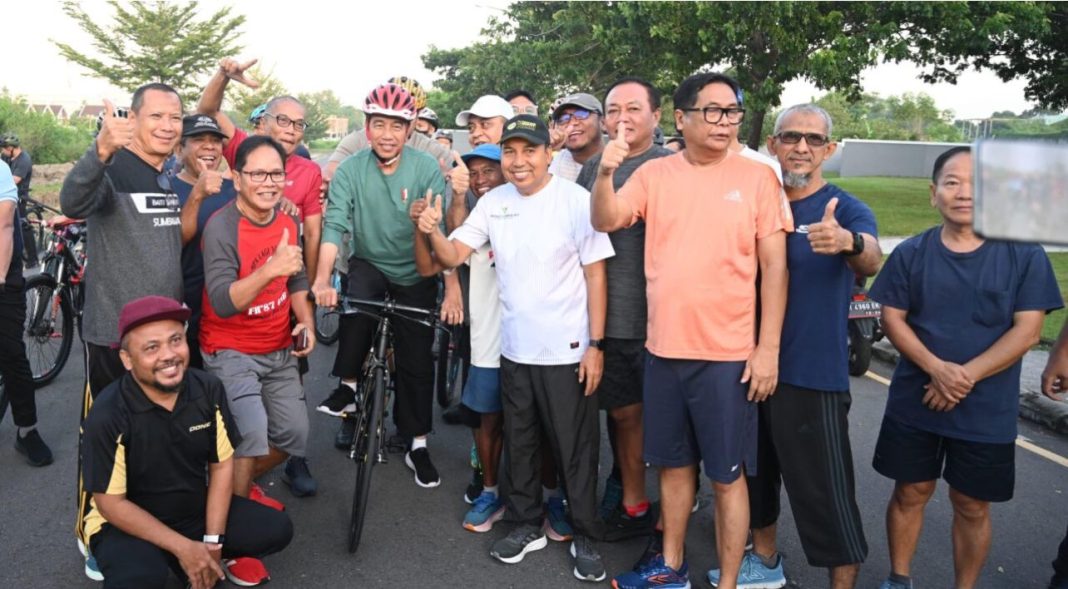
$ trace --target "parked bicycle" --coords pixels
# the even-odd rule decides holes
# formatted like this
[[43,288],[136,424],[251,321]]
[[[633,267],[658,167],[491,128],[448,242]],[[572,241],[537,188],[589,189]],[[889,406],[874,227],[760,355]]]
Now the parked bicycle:
[[390,373],[388,353],[392,346],[392,325],[395,320],[410,321],[438,331],[447,330],[440,322],[438,310],[399,305],[388,296],[384,301],[378,301],[341,297],[337,308],[328,312],[335,315],[353,315],[362,313],[378,321],[378,325],[374,345],[365,362],[356,395],[356,411],[347,417],[355,420],[355,433],[348,455],[358,465],[348,532],[348,550],[354,554],[360,542],[369,495],[372,470],[375,464],[388,462],[386,442],[386,412],[394,392],[392,377]]
[[75,324],[81,331],[81,316],[84,303],[83,283],[86,254],[84,246],[86,229],[84,222],[63,218],[51,222],[51,230],[46,252],[41,263],[42,272],[27,279],[25,290],[27,312],[24,337],[34,383],[41,386],[53,380],[64,367],[73,344]]
[[28,266],[35,266],[42,252],[46,250],[46,239],[48,235],[48,221],[45,217],[46,212],[55,215],[61,215],[60,211],[28,196],[22,199],[22,210],[21,219],[25,229],[23,234],[32,236],[32,241],[24,242],[24,260]]

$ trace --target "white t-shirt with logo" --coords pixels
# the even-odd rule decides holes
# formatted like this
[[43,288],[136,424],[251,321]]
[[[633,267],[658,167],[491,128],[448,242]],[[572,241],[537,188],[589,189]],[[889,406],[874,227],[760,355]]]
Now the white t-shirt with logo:
[[583,267],[613,256],[614,252],[607,234],[593,230],[590,219],[590,193],[573,182],[552,176],[548,184],[533,196],[522,196],[511,183],[499,186],[482,197],[463,225],[455,230],[450,237],[476,250],[489,242],[493,248],[501,300],[501,354],[513,362],[535,365],[563,365],[579,363],[590,340],[586,284]]
[[569,149],[561,149],[554,157],[549,166],[549,173],[571,181],[576,181],[581,171],[583,164],[576,161]]
[[493,249],[487,242],[473,252],[468,261],[470,269],[469,292],[469,312],[471,343],[471,365],[482,368],[499,368],[501,351],[501,304]]

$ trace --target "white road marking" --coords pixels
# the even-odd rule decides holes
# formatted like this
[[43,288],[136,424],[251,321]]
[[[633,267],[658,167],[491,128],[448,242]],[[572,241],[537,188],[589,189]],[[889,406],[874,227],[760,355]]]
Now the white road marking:
[[890,386],[891,381],[871,371],[867,371],[864,375],[868,378],[886,386]]

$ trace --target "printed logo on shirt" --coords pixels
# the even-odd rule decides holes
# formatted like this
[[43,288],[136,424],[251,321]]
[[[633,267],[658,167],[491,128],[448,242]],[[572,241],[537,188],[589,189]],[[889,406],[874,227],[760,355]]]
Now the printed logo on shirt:
[[723,200],[730,202],[742,202],[742,196],[739,190],[736,189],[731,191],[724,195]]
[[506,219],[518,217],[520,213],[508,213],[508,206],[502,206],[498,212],[491,212],[489,217],[496,219]]
[[801,225],[798,225],[795,230],[797,233],[804,234],[808,234],[809,232],[809,225],[805,224]]
[[207,429],[211,427],[211,422],[207,422],[192,426],[189,428],[189,432],[191,433],[202,430]]
[[130,193],[130,197],[139,213],[143,214],[176,213],[180,207],[180,202],[176,194],[153,193]]
[[270,301],[260,305],[249,307],[247,311],[247,316],[252,317],[266,315],[279,308],[284,304],[288,296],[288,291],[283,291],[276,301]]

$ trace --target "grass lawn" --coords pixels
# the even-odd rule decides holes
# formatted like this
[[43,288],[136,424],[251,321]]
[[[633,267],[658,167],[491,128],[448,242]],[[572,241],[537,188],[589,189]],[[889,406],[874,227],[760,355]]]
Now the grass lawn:
[[860,199],[870,206],[876,217],[880,236],[911,236],[939,223],[940,219],[938,212],[930,204],[929,179],[920,178],[873,177],[840,177],[830,180],[836,185]]
[[[47,205],[57,209],[59,208],[59,193],[62,186],[62,182],[55,182],[51,183],[43,183],[41,184],[35,183],[31,185],[31,197]],[[51,213],[46,212],[46,217],[50,217]]]
[[[1063,297],[1068,298],[1068,253],[1064,252],[1048,253],[1055,274]],[[1047,315],[1043,325],[1042,336],[1044,344],[1047,339],[1049,344],[1056,339],[1067,316],[1066,311],[1063,309]]]

